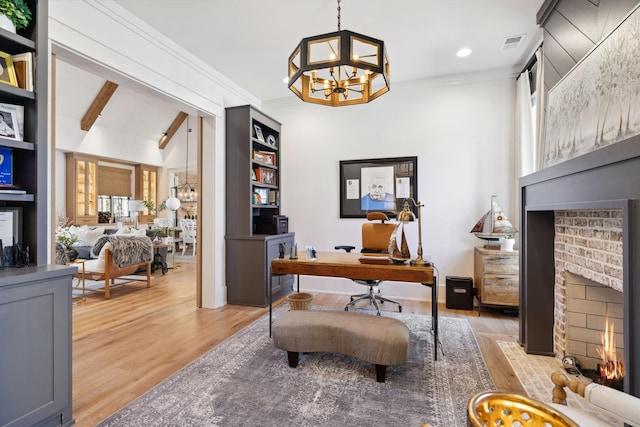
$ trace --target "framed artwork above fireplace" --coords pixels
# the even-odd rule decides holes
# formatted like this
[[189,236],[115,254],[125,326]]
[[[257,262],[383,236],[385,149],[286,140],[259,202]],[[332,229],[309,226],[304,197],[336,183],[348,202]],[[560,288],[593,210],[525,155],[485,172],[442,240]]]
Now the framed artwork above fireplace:
[[553,165],[640,134],[640,58],[637,54],[640,49],[640,38],[636,35],[640,24],[640,3],[629,14],[614,30],[605,37],[549,91],[546,118],[546,125],[544,145],[544,168]]

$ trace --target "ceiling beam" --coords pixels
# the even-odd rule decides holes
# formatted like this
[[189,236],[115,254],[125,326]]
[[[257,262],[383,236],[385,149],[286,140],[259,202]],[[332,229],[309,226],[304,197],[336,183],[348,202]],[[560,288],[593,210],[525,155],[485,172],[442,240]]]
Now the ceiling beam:
[[110,81],[106,81],[102,88],[81,120],[81,129],[88,132],[97,119],[119,85]]
[[159,149],[164,149],[184,121],[188,116],[187,112],[180,111],[172,123],[167,130],[162,136],[159,141]]

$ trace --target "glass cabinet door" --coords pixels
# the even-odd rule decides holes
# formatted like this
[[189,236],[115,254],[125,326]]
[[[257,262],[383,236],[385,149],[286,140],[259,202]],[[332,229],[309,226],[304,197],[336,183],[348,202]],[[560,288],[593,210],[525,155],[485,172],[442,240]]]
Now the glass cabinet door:
[[76,211],[78,216],[87,215],[93,216],[97,215],[97,183],[96,179],[97,167],[96,163],[83,160],[77,160],[77,169],[76,204],[77,202]]

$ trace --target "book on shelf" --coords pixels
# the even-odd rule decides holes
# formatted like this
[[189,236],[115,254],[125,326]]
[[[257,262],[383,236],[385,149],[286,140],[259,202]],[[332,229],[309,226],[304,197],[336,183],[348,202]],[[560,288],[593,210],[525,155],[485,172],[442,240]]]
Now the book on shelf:
[[1,186],[0,187],[0,194],[26,194],[26,190],[19,189],[15,188],[5,188]]
[[33,53],[30,52],[23,53],[12,55],[12,59],[17,80],[18,87],[29,91],[33,91]]
[[[0,103],[0,112],[7,113],[13,117],[15,117],[15,122],[17,122],[17,136],[13,136],[1,135],[4,136],[11,137],[19,140],[23,140],[24,134],[24,106],[20,105],[11,104],[5,103]],[[5,118],[5,122],[8,117],[4,113],[3,115]]]

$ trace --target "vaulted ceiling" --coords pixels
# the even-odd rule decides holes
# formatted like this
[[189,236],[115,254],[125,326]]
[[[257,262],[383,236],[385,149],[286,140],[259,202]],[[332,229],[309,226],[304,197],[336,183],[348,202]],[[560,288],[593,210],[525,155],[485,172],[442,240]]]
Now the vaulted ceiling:
[[[391,64],[391,91],[394,83],[495,69],[512,69],[514,74],[520,70],[541,41],[541,32],[535,22],[536,13],[544,0],[401,0],[390,2],[375,0],[341,0],[341,28],[384,40]],[[337,27],[337,0],[179,0],[114,0],[120,5],[262,100],[267,100],[294,96],[283,81],[287,71],[287,59],[302,38],[335,31]],[[120,86],[106,105],[100,120],[103,126],[126,128],[158,140],[168,129],[181,109],[164,99],[157,99],[119,82]],[[62,64],[58,69],[58,93],[65,92],[59,111],[71,117],[82,118],[109,76],[96,75],[72,64]],[[455,52],[462,47],[472,48],[473,53],[465,58],[457,58]],[[521,42],[505,48],[505,39],[521,35]]]

